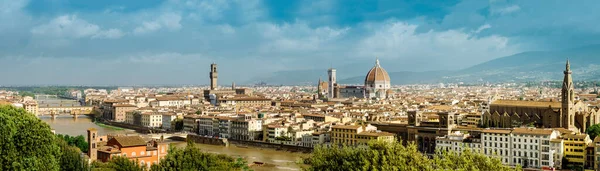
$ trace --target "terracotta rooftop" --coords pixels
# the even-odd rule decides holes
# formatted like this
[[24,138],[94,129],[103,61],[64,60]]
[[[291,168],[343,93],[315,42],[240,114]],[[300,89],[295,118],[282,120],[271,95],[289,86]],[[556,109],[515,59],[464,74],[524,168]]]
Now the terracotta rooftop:
[[559,102],[554,102],[534,101],[528,101],[508,100],[497,100],[493,102],[492,101],[491,105],[508,106],[530,107],[547,107],[551,106],[551,108],[561,108],[561,103]]
[[511,130],[509,129],[486,129],[481,132],[483,133],[489,133],[504,134],[510,134],[511,132]]
[[356,125],[336,125],[331,128],[338,129],[357,129],[361,127],[362,126]]
[[514,134],[519,134],[536,135],[548,135],[552,134],[553,130],[551,129],[539,129],[521,128],[514,128],[512,132]]
[[146,141],[143,140],[142,137],[138,136],[117,136],[112,138],[123,147],[144,146],[146,146]]
[[567,138],[576,139],[585,139],[587,136],[587,134],[583,134],[575,135],[571,134],[567,134],[562,137],[565,139],[569,139]]
[[137,107],[137,106],[130,104],[114,104],[113,107]]
[[368,131],[364,131],[366,132],[362,132],[357,135],[370,136],[395,136],[395,134],[387,132],[378,132]]

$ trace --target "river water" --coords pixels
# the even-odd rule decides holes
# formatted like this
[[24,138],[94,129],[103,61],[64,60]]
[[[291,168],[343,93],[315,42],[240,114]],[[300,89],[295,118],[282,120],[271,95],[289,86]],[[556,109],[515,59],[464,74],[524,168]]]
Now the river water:
[[[302,157],[308,154],[297,153],[293,153],[282,151],[278,151],[270,149],[262,149],[249,147],[247,148],[243,148],[232,146],[229,147],[203,144],[196,144],[202,151],[211,153],[224,154],[236,157],[244,157],[249,163],[256,162],[262,162],[275,165],[275,167],[253,167],[252,169],[257,171],[268,170],[300,170],[300,166],[296,163],[301,160]],[[97,128],[99,135],[114,134],[137,134],[132,130],[116,130],[99,126],[93,123],[91,119],[84,115],[80,115],[76,120],[70,116],[64,116],[53,119],[50,117],[42,117],[40,118],[51,126],[56,132],[56,134],[65,134],[73,136],[81,135],[86,136],[86,130],[90,128]],[[179,147],[185,147],[186,143],[182,142],[178,142],[174,144]]]

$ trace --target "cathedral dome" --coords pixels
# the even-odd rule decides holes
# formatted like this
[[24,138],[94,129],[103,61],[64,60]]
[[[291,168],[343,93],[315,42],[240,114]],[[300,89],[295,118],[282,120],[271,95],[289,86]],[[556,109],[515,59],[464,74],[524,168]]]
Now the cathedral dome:
[[390,82],[390,78],[387,72],[380,66],[378,58],[376,61],[376,65],[371,69],[369,71],[366,76],[365,80],[365,84],[368,85],[373,84],[376,82],[381,82],[388,83]]

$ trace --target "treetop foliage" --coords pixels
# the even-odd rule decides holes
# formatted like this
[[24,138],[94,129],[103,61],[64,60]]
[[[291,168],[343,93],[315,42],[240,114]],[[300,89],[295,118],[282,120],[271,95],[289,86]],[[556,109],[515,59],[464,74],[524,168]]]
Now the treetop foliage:
[[352,147],[346,146],[337,147],[339,146],[328,147],[320,146],[316,147],[311,156],[305,159],[305,163],[310,166],[305,170],[314,171],[354,170],[373,171],[426,171],[449,170],[478,171],[499,171],[520,170],[518,167],[514,169],[503,165],[499,159],[488,157],[480,153],[476,153],[469,150],[465,150],[460,154],[452,152],[439,152],[431,159],[419,152],[415,144],[411,144],[404,146],[398,142],[391,143],[380,141],[370,141],[367,146]]
[[586,132],[590,137],[593,141],[596,136],[600,135],[600,124],[595,124],[587,128]]
[[33,115],[25,111],[24,109],[6,105],[0,106],[0,170],[59,170],[59,163],[61,159],[61,152],[59,147],[55,141],[55,137],[48,125]]

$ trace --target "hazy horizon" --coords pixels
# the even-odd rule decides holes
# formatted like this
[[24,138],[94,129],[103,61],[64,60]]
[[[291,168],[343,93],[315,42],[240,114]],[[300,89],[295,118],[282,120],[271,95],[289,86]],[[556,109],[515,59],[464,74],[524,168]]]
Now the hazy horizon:
[[[3,65],[0,70],[5,76],[0,85],[204,85],[208,83],[209,64],[214,62],[219,65],[219,85],[227,85],[232,82],[241,83],[278,71],[322,69],[324,76],[328,67],[352,66],[358,70],[351,73],[365,73],[374,63],[376,56],[382,61],[382,65],[388,72],[409,71],[458,70],[497,58],[534,50],[555,50],[572,48],[600,43],[600,32],[594,23],[600,14],[593,12],[600,5],[600,1],[581,1],[577,4],[566,1],[508,1],[498,0],[482,1],[476,0],[452,1],[410,1],[384,0],[367,2],[356,0],[290,1],[264,0],[127,0],[82,1],[70,0],[59,1],[27,0],[0,0],[0,61]],[[356,75],[346,73],[347,78]]]

